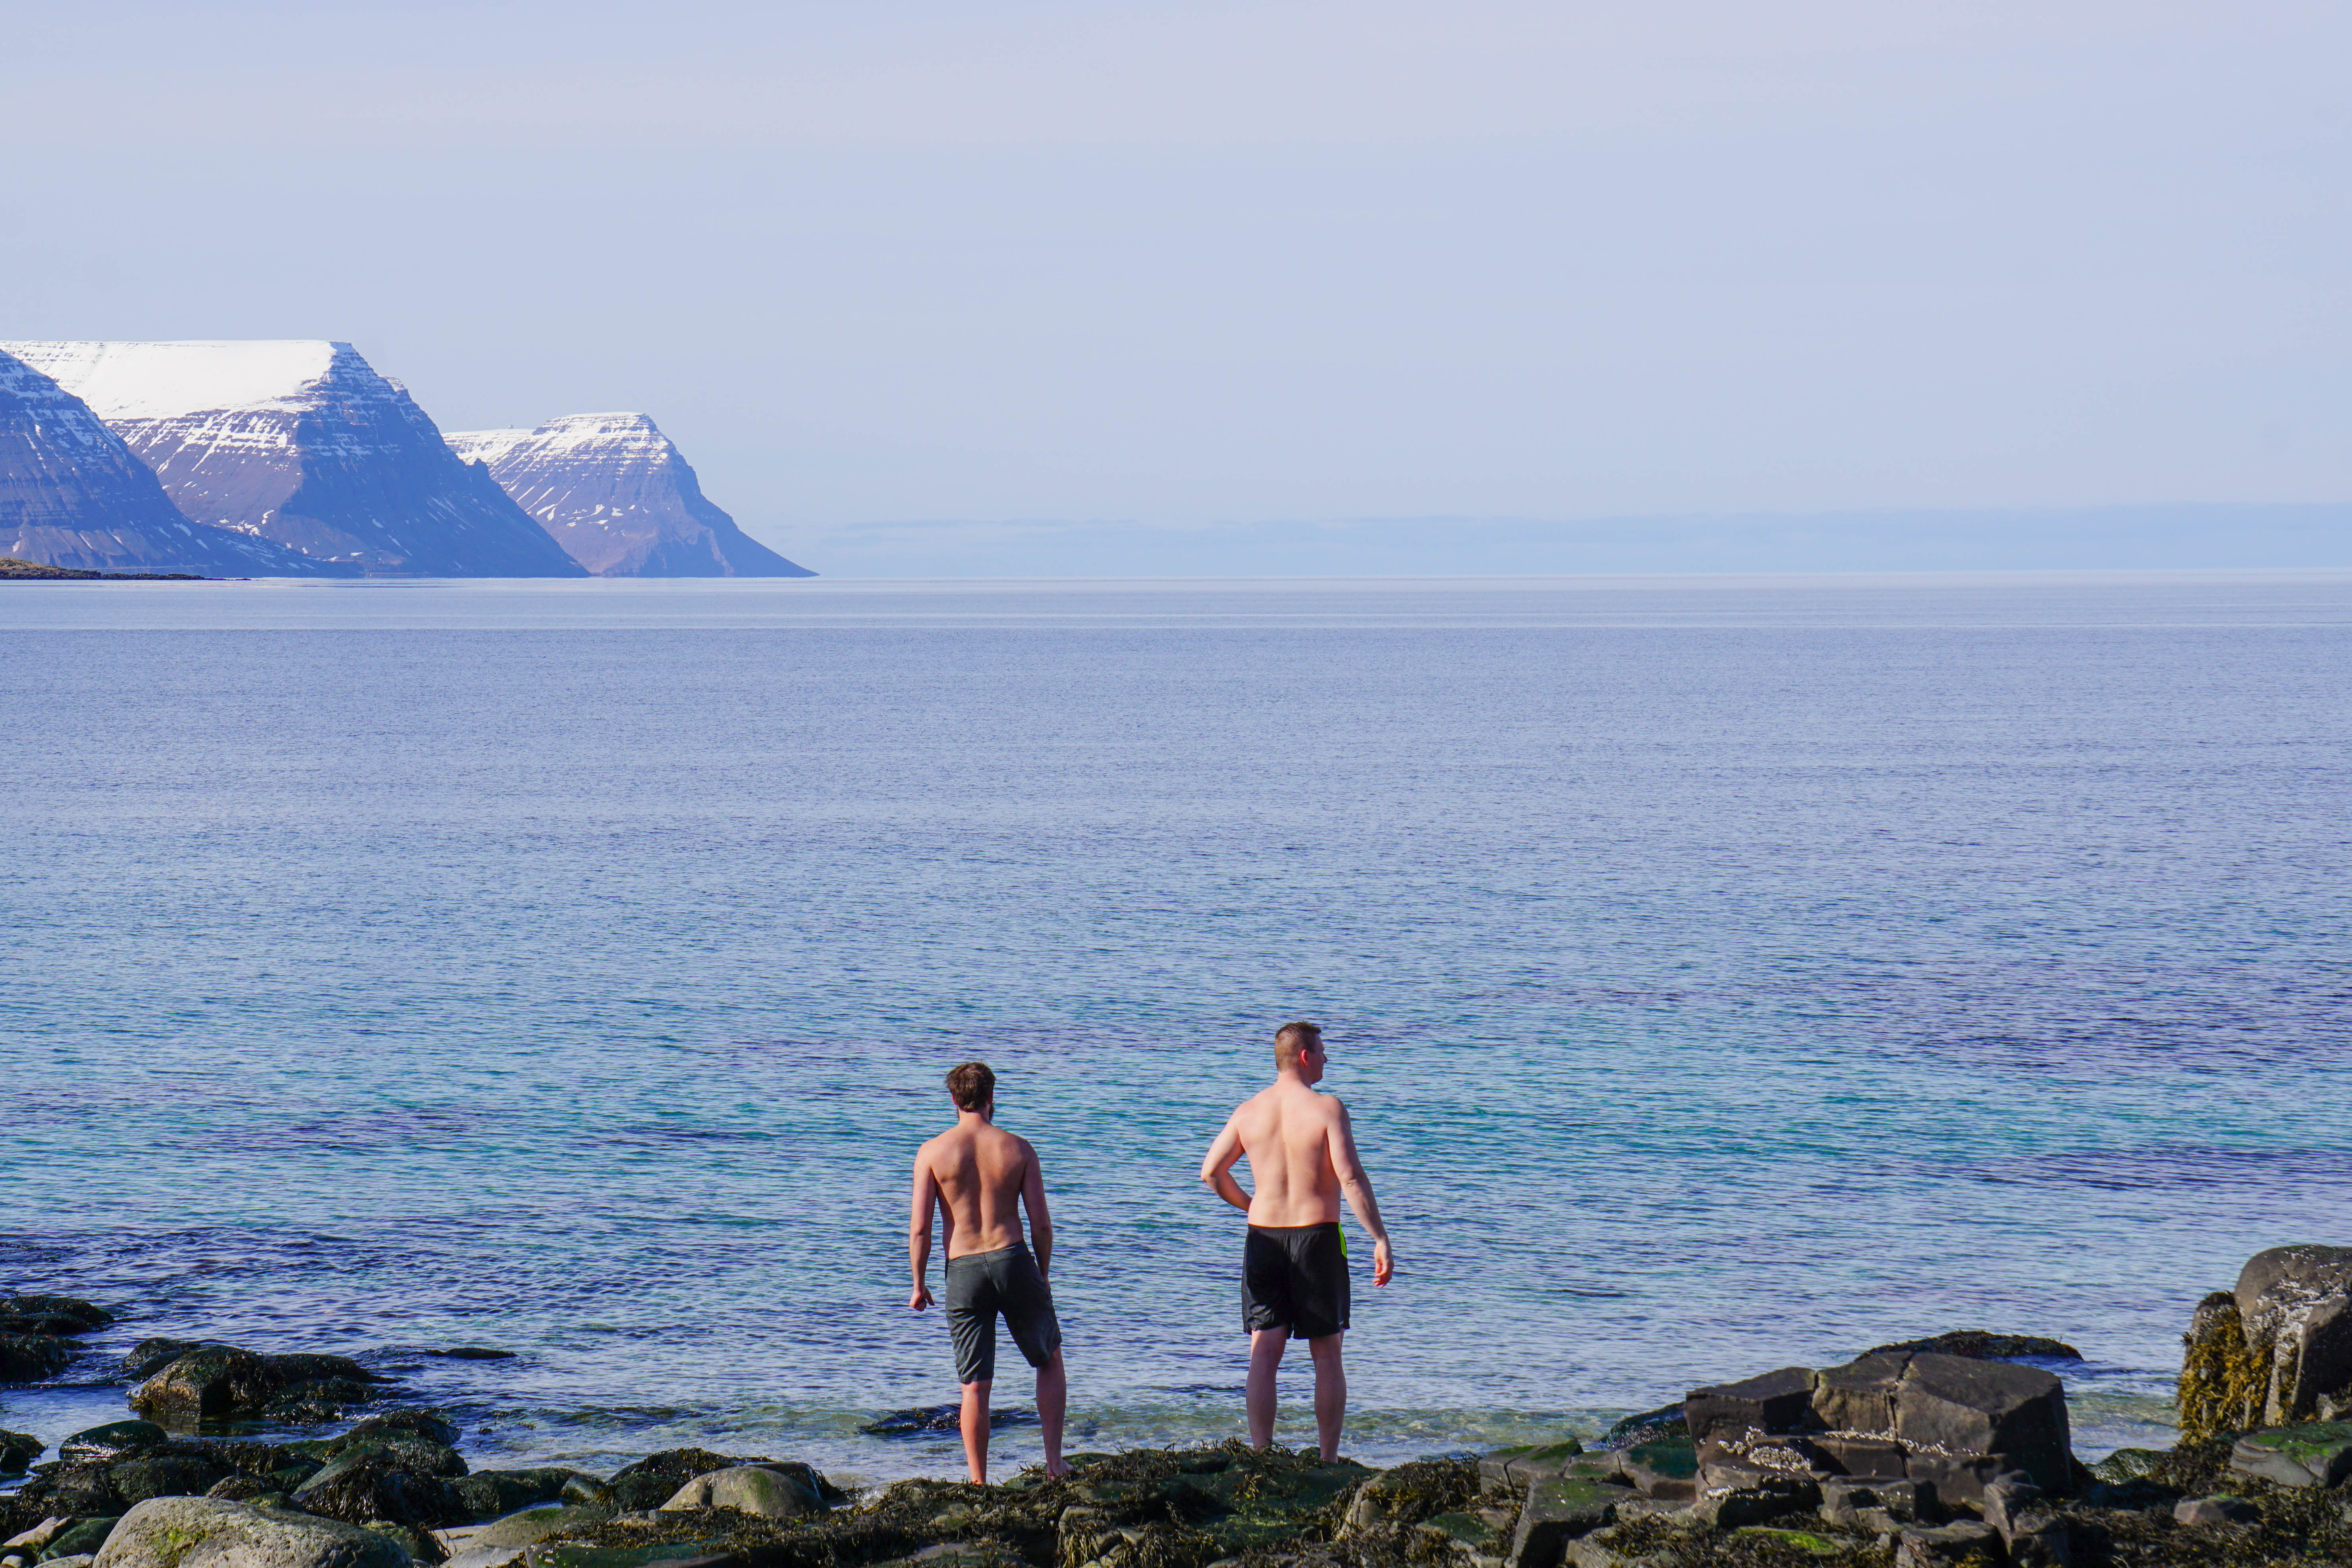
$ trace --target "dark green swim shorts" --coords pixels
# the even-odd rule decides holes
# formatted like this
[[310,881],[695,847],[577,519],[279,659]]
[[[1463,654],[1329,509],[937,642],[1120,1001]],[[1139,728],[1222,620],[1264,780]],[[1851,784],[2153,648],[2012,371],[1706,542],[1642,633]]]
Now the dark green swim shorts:
[[997,1320],[1000,1313],[1024,1359],[1034,1367],[1045,1367],[1061,1342],[1061,1332],[1047,1283],[1025,1243],[947,1260],[942,1297],[956,1355],[959,1381],[965,1384],[993,1380]]

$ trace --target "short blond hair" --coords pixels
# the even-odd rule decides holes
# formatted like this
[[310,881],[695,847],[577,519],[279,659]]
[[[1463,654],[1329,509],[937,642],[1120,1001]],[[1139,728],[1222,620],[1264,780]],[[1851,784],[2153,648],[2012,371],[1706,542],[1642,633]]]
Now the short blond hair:
[[1295,1067],[1302,1056],[1309,1049],[1321,1049],[1321,1030],[1318,1025],[1302,1021],[1293,1021],[1281,1026],[1276,1034],[1276,1055],[1278,1070]]

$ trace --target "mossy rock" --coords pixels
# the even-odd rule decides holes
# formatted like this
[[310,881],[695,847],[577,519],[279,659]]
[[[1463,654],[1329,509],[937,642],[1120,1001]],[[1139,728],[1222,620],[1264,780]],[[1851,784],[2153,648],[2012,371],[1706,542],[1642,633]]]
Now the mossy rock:
[[1462,1511],[1440,1513],[1420,1523],[1419,1529],[1429,1531],[1479,1555],[1498,1555],[1504,1542],[1504,1531],[1496,1524],[1476,1514]]
[[120,1516],[80,1520],[61,1531],[37,1553],[35,1560],[38,1563],[55,1558],[97,1553],[120,1521]]
[[2124,1447],[2116,1449],[2090,1468],[2091,1473],[2102,1481],[2119,1484],[2152,1478],[2159,1474],[2171,1457],[2166,1452],[2143,1448]]
[[1803,1531],[1763,1526],[1744,1526],[1733,1531],[1733,1535],[1740,1540],[1782,1546],[1814,1556],[1834,1556],[1847,1550],[1851,1543],[1839,1542],[1823,1535]]

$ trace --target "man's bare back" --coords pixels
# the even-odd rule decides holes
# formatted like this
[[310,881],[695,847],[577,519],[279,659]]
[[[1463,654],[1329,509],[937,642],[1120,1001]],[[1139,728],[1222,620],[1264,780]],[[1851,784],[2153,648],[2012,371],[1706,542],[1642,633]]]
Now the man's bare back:
[[[927,1177],[934,1186],[944,1223],[943,1250],[949,1259],[1017,1246],[1024,1240],[1020,1207],[1025,1199],[1034,1216],[1046,1213],[1042,1177],[1034,1148],[1025,1140],[983,1121],[957,1125],[923,1143],[915,1162],[918,1185]],[[1049,1271],[1052,1240],[1049,1222],[1039,1224],[1034,1250],[1042,1271]]]
[[1290,1228],[1338,1221],[1340,1217],[1341,1191],[1340,1159],[1353,1160],[1352,1139],[1344,1106],[1337,1098],[1320,1094],[1294,1078],[1279,1079],[1242,1104],[1229,1120],[1229,1131],[1249,1164],[1254,1187],[1245,1209],[1251,1225]]

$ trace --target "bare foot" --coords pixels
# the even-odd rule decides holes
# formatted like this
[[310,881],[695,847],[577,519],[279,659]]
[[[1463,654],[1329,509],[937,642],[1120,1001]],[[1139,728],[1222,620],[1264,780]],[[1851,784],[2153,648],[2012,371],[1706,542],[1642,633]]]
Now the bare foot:
[[1047,1462],[1045,1468],[1047,1479],[1058,1479],[1073,1474],[1072,1468],[1066,1460],[1055,1459]]

